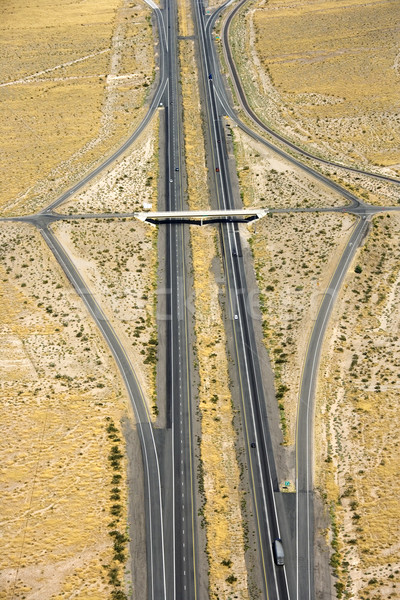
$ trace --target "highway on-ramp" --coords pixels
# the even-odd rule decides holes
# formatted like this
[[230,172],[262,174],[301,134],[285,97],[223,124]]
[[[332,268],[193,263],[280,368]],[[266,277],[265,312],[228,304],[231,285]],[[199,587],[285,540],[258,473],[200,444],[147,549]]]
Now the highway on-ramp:
[[347,244],[341,256],[328,287],[323,294],[320,305],[308,344],[303,370],[298,408],[296,440],[296,590],[296,600],[314,600],[314,524],[313,501],[313,437],[314,397],[320,356],[325,332],[332,309],[339,290],[354,255],[367,232],[369,225],[369,219],[360,218],[356,224]]
[[83,301],[93,319],[103,335],[115,359],[127,389],[135,414],[143,455],[146,507],[146,530],[148,543],[147,547],[148,579],[147,597],[152,600],[164,600],[168,598],[166,588],[166,555],[164,537],[164,520],[162,506],[160,465],[153,430],[147,405],[141,388],[129,359],[112,326],[61,244],[48,228],[44,218],[42,223],[39,216],[36,224],[41,234],[77,293]]
[[[147,589],[142,595],[153,600],[195,600],[206,597],[199,571],[194,456],[192,380],[190,346],[190,321],[187,308],[188,286],[186,253],[188,246],[188,226],[180,222],[166,224],[165,268],[167,293],[166,329],[167,339],[165,382],[167,405],[166,430],[156,432],[152,424],[144,396],[127,355],[110,323],[65,250],[49,228],[52,221],[63,219],[128,217],[136,213],[92,215],[60,215],[53,211],[124,153],[146,126],[158,108],[164,112],[165,140],[165,206],[159,207],[167,212],[184,210],[184,178],[183,139],[180,106],[179,75],[177,58],[176,3],[172,0],[161,10],[154,5],[160,34],[160,66],[159,81],[145,117],[137,129],[114,154],[39,213],[9,220],[26,221],[36,226],[104,336],[120,370],[134,410],[142,449],[145,481],[147,560],[148,570]],[[228,165],[221,115],[228,114],[248,133],[347,198],[352,205],[347,209],[360,217],[339,261],[328,290],[324,294],[310,339],[304,364],[297,422],[296,451],[296,508],[295,551],[288,550],[286,567],[276,567],[272,554],[272,541],[289,530],[287,513],[279,491],[265,402],[263,380],[258,357],[250,309],[247,303],[248,293],[237,225],[228,221],[220,226],[227,294],[227,302],[238,382],[263,584],[263,595],[270,600],[312,600],[314,592],[313,473],[312,447],[313,425],[313,400],[319,359],[323,338],[335,298],[356,250],[366,232],[371,214],[384,209],[367,205],[349,192],[271,144],[240,121],[230,106],[219,69],[210,31],[220,8],[207,20],[201,2],[195,2],[196,24],[206,102],[207,123],[212,148],[208,158],[214,175],[216,195],[215,209],[239,209],[240,199],[234,197]],[[320,209],[297,209],[307,211],[338,211],[344,209],[327,207]],[[270,212],[290,212],[290,209],[276,209]]]
[[[400,186],[400,180],[396,178],[381,173],[371,172],[348,165],[335,162],[313,154],[305,149],[295,144],[278,132],[267,126],[255,113],[251,108],[245,93],[233,59],[229,41],[229,28],[234,17],[249,0],[241,0],[230,13],[224,24],[222,32],[222,36],[225,55],[238,97],[244,110],[251,119],[263,130],[278,141],[284,144],[290,149],[309,159],[311,159],[320,163],[339,168],[352,172],[396,184]],[[228,0],[213,16],[213,24],[221,9],[231,4]]]

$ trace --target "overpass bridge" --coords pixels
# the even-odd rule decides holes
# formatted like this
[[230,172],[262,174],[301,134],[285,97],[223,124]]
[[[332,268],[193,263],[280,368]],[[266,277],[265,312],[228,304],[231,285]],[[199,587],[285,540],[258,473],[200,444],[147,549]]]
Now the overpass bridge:
[[198,223],[200,220],[200,225],[211,223],[227,221],[236,221],[249,222],[253,220],[261,218],[268,214],[270,209],[260,208],[254,209],[240,209],[218,210],[186,211],[172,211],[150,212],[135,212],[134,216],[138,219],[144,222],[148,222],[152,224],[174,222]]

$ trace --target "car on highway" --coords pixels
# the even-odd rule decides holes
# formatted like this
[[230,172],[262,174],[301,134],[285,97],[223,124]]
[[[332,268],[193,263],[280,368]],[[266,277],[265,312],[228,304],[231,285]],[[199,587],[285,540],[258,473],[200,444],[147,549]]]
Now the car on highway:
[[220,171],[219,167],[216,167],[216,172],[219,172]]
[[210,73],[208,77],[209,77],[210,81],[212,78],[212,74]]
[[234,316],[235,321],[236,320],[238,320],[238,316],[236,313]]
[[221,140],[219,139],[217,139],[217,143],[221,143]]
[[175,167],[175,171],[178,172],[179,171],[179,167]]
[[171,182],[169,183],[173,183],[173,179],[168,180]]
[[277,566],[282,566],[285,564],[284,559],[284,551],[282,542],[281,538],[276,538],[273,543],[272,545],[273,547],[273,551],[274,561]]
[[255,442],[251,442],[251,447],[254,448],[256,447],[256,443]]
[[237,251],[235,250],[232,251],[232,256],[235,257],[239,256],[237,255]]

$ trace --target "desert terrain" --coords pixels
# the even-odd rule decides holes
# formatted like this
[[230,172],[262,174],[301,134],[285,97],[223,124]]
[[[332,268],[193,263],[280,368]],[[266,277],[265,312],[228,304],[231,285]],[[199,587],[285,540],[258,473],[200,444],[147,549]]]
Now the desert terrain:
[[0,160],[0,168],[3,173],[3,187],[0,191],[0,209],[3,214],[27,214],[43,207],[95,165],[135,128],[143,114],[145,100],[155,76],[154,42],[151,21],[151,9],[141,0],[133,4],[125,0],[75,2],[69,3],[41,1],[37,4],[22,4],[15,0],[2,6],[0,54],[2,63],[0,82],[0,98],[2,102],[1,136],[3,140],[3,150]]
[[245,207],[286,208],[303,208],[343,206],[348,202],[342,196],[334,192],[309,175],[271,151],[264,145],[254,140],[228,119],[234,142],[234,148],[241,194]]
[[157,264],[157,229],[136,220],[130,221],[87,221],[63,221],[54,226],[54,231],[102,308],[121,341],[132,364],[151,411],[157,415],[155,382],[157,355],[156,304]]
[[343,163],[356,165],[366,169],[371,166],[381,167],[382,172],[399,173],[400,119],[397,100],[400,92],[399,52],[398,41],[399,14],[397,0],[384,0],[366,3],[362,0],[342,0],[333,2],[322,0],[295,0],[289,4],[278,0],[262,1],[247,6],[236,19],[231,30],[231,43],[242,81],[253,109],[270,125],[298,144],[317,154]]
[[115,213],[123,213],[147,210],[150,206],[154,211],[157,207],[158,155],[158,135],[159,121],[157,114],[135,142],[128,152],[81,191],[74,195],[59,207],[57,211],[64,214]]
[[[72,289],[38,232],[28,225],[3,222],[0,226],[0,270],[2,279],[0,321],[2,403],[0,452],[2,465],[2,546],[0,574],[0,597],[6,599],[63,598],[72,592],[86,598],[108,598],[113,589],[125,589],[123,574],[126,558],[126,509],[127,501],[125,451],[119,423],[129,412],[126,395],[111,355],[81,302]],[[119,542],[117,555],[114,542],[119,535]]]
[[[338,598],[398,598],[399,575],[397,466],[396,453],[399,442],[394,422],[399,381],[398,249],[399,217],[395,213],[373,218],[371,230],[349,270],[327,332],[322,357],[317,394],[315,443],[315,479],[320,497],[324,503],[330,526],[322,533],[331,548],[331,566]],[[399,172],[399,117],[396,99],[400,84],[398,65],[398,9],[396,2],[326,2],[301,0],[288,3],[272,0],[253,4],[239,14],[231,31],[231,41],[241,78],[252,107],[267,124],[318,156],[396,176]],[[296,403],[306,346],[320,300],[355,221],[350,215],[318,214],[274,215],[257,224],[249,240],[254,254],[265,340],[275,374],[275,384],[286,444],[293,443]],[[277,166],[272,156],[233,127],[239,179],[245,205],[324,206],[324,197],[316,187],[312,196],[302,173],[299,184],[294,179],[294,170]],[[398,186],[313,161],[307,162],[369,203],[383,206],[399,204]],[[293,186],[293,198],[287,197],[288,185]],[[327,205],[334,206],[333,198],[325,197]]]
[[398,598],[400,582],[399,513],[398,449],[400,441],[396,425],[400,384],[400,349],[399,342],[400,310],[399,294],[400,286],[400,256],[399,251],[400,219],[398,214],[385,214],[373,219],[369,236],[355,258],[333,312],[322,355],[317,396],[315,447],[316,479],[319,491],[331,512],[332,528],[328,537],[333,549],[331,563],[337,575],[337,588],[345,598]]
[[[135,535],[134,522],[129,531],[126,447],[121,422],[134,421],[122,381],[107,346],[37,230],[27,224],[0,222],[0,323],[2,411],[2,503],[3,557],[0,561],[0,599],[57,600],[68,597],[123,600],[133,593],[127,542]],[[398,597],[400,565],[398,519],[396,399],[399,391],[400,261],[399,249],[400,217],[393,213],[373,218],[369,235],[353,262],[332,315],[323,350],[317,393],[315,444],[315,479],[331,525],[322,533],[331,549],[331,565],[338,597],[374,600]],[[138,126],[157,73],[150,9],[142,0],[59,4],[20,5],[14,0],[2,9],[0,97],[4,108],[2,123],[4,188],[0,192],[0,214],[17,216],[39,210],[116,148]],[[400,151],[398,12],[395,0],[374,1],[257,0],[238,16],[232,28],[232,44],[244,85],[254,109],[266,122],[303,147],[330,159],[396,175],[400,174]],[[157,320],[158,230],[131,218],[72,219],[73,215],[157,209],[158,199],[159,118],[157,114],[129,151],[59,209],[69,219],[50,225],[114,327],[132,364],[154,422],[158,414],[156,379],[158,344]],[[205,533],[205,559],[210,598],[256,598],[250,553],[255,554],[240,428],[233,396],[225,323],[222,253],[216,227],[191,227],[189,267],[194,284],[196,397],[196,457],[200,525]],[[320,302],[357,220],[345,212],[273,214],[240,231],[244,247],[251,247],[259,293],[254,296],[261,315],[263,338],[271,360],[285,451],[294,448],[297,404],[304,358]],[[344,199],[252,139],[229,121],[243,206],[291,208],[345,207]],[[188,208],[199,209],[211,205],[200,100],[192,15],[190,0],[178,0],[180,67]],[[316,167],[370,203],[382,206],[399,202],[398,186],[313,162]]]

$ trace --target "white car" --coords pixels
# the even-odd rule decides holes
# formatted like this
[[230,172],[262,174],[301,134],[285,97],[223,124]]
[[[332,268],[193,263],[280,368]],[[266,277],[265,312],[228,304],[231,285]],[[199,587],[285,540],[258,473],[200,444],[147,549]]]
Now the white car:
[[236,313],[234,316],[235,321],[236,320],[238,319],[238,315]]

